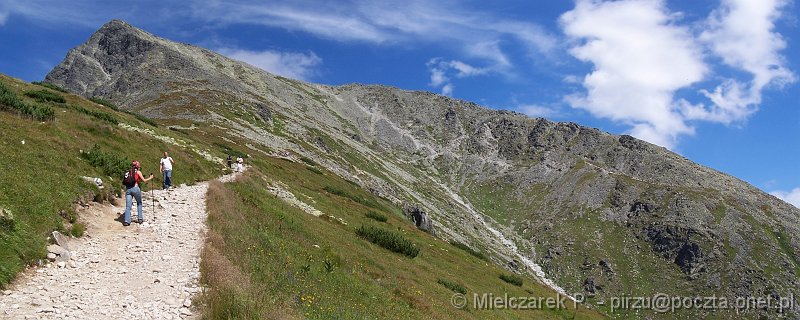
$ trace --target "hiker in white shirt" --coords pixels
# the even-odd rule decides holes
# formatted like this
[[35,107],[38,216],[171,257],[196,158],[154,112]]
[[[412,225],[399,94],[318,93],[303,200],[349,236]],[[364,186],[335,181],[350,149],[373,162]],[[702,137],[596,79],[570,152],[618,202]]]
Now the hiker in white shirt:
[[163,189],[166,190],[172,186],[172,171],[174,160],[169,156],[167,152],[164,152],[164,156],[160,161],[160,170],[163,174]]

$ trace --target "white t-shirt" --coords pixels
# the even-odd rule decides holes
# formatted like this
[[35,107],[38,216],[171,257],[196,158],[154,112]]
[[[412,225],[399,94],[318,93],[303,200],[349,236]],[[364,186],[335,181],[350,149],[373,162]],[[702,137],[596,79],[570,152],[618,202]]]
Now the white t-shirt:
[[173,159],[170,157],[166,157],[168,158],[161,158],[160,162],[163,168],[163,170],[172,170],[172,165]]

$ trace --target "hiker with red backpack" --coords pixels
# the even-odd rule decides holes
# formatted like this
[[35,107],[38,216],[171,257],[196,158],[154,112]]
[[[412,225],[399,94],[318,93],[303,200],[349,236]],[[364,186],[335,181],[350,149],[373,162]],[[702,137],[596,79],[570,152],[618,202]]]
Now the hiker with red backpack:
[[130,170],[123,175],[123,184],[126,189],[125,193],[126,203],[126,208],[124,213],[123,222],[123,226],[129,226],[131,222],[131,210],[133,199],[135,198],[137,203],[138,223],[143,223],[142,202],[142,192],[139,186],[140,182],[147,182],[154,178],[153,173],[146,179],[141,172],[141,166],[139,162],[134,160]]

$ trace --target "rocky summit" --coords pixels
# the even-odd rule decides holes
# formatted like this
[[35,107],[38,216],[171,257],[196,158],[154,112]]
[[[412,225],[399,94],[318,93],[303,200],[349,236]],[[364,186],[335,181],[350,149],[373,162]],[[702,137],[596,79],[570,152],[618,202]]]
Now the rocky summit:
[[[87,97],[100,97],[189,133],[218,135],[255,153],[294,155],[313,162],[406,209],[419,226],[443,240],[461,243],[489,255],[491,261],[511,271],[535,275],[544,283],[598,307],[618,296],[650,296],[660,293],[678,296],[766,297],[800,299],[800,210],[734,177],[697,164],[673,152],[626,135],[613,135],[573,123],[560,123],[487,107],[430,93],[373,85],[327,86],[280,77],[203,48],[162,39],[116,19],[103,26],[83,44],[71,50],[63,61],[48,74],[45,80]],[[758,309],[748,316],[777,316],[776,309]],[[702,311],[689,310],[689,315],[703,317]]]

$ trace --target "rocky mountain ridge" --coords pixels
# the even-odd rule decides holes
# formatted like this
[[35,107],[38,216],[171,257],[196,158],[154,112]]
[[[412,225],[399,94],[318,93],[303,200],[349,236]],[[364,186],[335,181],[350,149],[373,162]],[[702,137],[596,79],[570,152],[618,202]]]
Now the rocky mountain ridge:
[[[572,123],[558,123],[513,112],[487,109],[476,104],[428,93],[371,85],[325,86],[279,77],[202,48],[161,39],[117,19],[101,27],[87,42],[70,51],[64,61],[49,73],[45,80],[82,95],[112,100],[122,106],[197,134],[216,134],[253,152],[288,152],[310,159],[381,196],[408,207],[414,207],[431,216],[438,237],[463,243],[490,254],[495,262],[520,272],[531,272],[540,265],[547,277],[567,292],[585,294],[595,303],[619,294],[647,295],[662,292],[675,295],[798,296],[800,270],[800,210],[738,179],[697,164],[667,150],[629,136],[616,136]],[[771,315],[771,310],[753,311]]]

